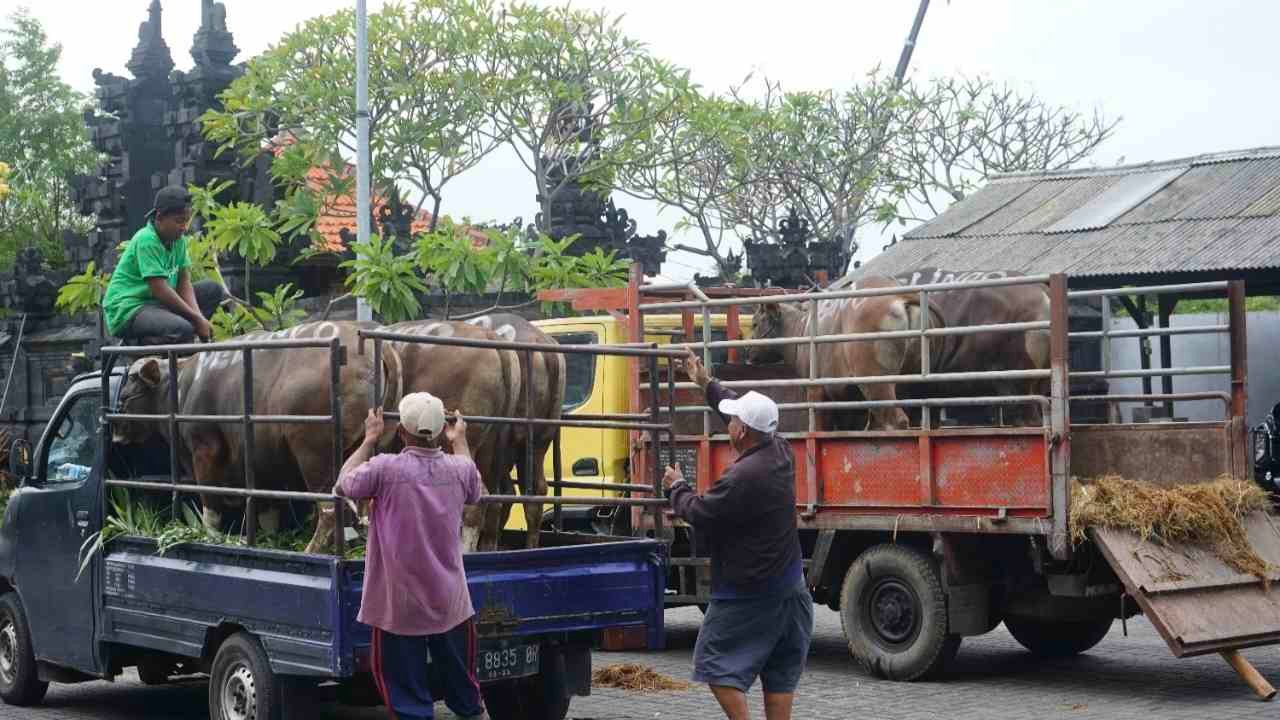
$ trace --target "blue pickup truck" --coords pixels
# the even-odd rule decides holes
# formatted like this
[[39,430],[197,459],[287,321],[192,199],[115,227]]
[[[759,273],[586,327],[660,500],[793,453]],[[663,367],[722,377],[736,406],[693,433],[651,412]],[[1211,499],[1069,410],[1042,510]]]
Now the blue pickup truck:
[[[132,666],[145,683],[159,683],[177,675],[208,674],[210,717],[215,720],[276,719],[308,716],[319,687],[337,685],[339,698],[370,700],[370,629],[358,622],[364,561],[239,546],[186,543],[159,554],[154,540],[128,536],[114,538],[81,569],[85,543],[103,526],[108,491],[104,480],[148,477],[137,469],[165,456],[163,481],[168,479],[166,447],[153,448],[141,461],[111,444],[102,420],[104,385],[114,398],[121,378],[116,372],[107,384],[98,373],[76,378],[36,447],[15,447],[11,465],[21,479],[7,506],[0,532],[0,698],[14,706],[40,703],[50,684],[113,679]],[[464,558],[480,639],[477,670],[490,714],[495,718],[563,719],[572,696],[590,692],[591,649],[604,628],[642,625],[652,646],[661,644],[665,551],[658,541],[546,533],[541,549],[473,553]]]

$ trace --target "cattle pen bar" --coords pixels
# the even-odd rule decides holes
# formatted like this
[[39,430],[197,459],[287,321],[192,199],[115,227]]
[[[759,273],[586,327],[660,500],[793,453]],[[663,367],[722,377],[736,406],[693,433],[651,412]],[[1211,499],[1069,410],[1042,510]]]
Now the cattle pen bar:
[[[1066,517],[1069,502],[1068,445],[1055,439],[1067,437],[1067,355],[1066,278],[1059,274],[928,284],[853,289],[849,290],[710,299],[702,292],[689,301],[640,302],[639,295],[650,292],[633,277],[636,299],[629,309],[637,315],[629,341],[642,341],[645,312],[702,311],[702,343],[681,343],[677,348],[702,348],[704,363],[709,363],[711,349],[807,345],[809,367],[795,369],[806,377],[791,379],[759,379],[721,382],[726,388],[812,388],[880,384],[1004,381],[1047,381],[1050,386],[1049,412],[1042,419],[1046,459],[1048,506],[1035,514],[1052,522],[1050,547],[1059,559],[1066,559],[1071,553]],[[1045,331],[1049,334],[1050,368],[967,372],[935,372],[931,365],[931,339],[987,333]],[[968,289],[1047,285],[1052,316],[1048,321],[993,323],[947,328],[931,328],[930,295]],[[934,505],[938,494],[933,475],[933,443],[946,443],[946,437],[933,438],[931,414],[934,407],[949,403],[894,401],[833,405],[827,400],[811,400],[800,406],[808,411],[808,429],[802,436],[805,479],[803,520],[814,520],[822,505],[825,482],[819,475],[819,411],[860,407],[870,410],[885,407],[918,407],[921,411],[921,432],[915,434],[919,442],[921,486],[927,505]],[[818,377],[817,347],[821,344],[892,339],[919,340],[920,367],[917,373],[839,377]],[[818,331],[821,304],[841,299],[915,295],[920,306],[920,328],[822,336]],[[711,342],[711,308],[725,307],[734,315],[738,306],[809,302],[803,335]],[[1005,396],[995,404],[1030,404],[1044,410],[1045,400],[1024,393]],[[710,408],[704,407],[702,457],[710,455]],[[673,405],[675,391],[695,389],[696,383],[675,383],[672,369],[668,383]],[[651,403],[656,406],[659,400],[655,389]]]
[[[492,494],[482,498],[482,503],[511,505],[518,503],[549,504],[553,506],[553,526],[557,532],[562,530],[562,505],[614,506],[648,508],[652,509],[656,538],[662,535],[662,507],[667,504],[663,494],[660,456],[663,433],[672,454],[675,447],[675,398],[671,395],[665,424],[656,405],[646,413],[631,413],[624,415],[577,415],[573,418],[535,418],[532,397],[532,353],[579,354],[647,359],[651,370],[651,391],[657,396],[657,362],[659,358],[673,359],[683,355],[678,349],[660,348],[655,344],[603,345],[568,345],[423,335],[372,329],[360,329],[359,352],[364,352],[365,340],[373,341],[373,366],[380,367],[384,342],[396,342],[515,351],[520,353],[525,417],[462,416],[465,421],[483,424],[525,425],[527,434],[523,495]],[[561,427],[578,427],[620,429],[647,433],[654,456],[651,486],[621,482],[614,487],[628,493],[626,497],[583,497],[563,496],[562,490],[586,485],[562,480],[560,462],[560,431]],[[532,495],[529,490],[536,476],[534,440],[534,427],[557,427],[552,443],[553,479],[547,482],[555,494],[548,496]],[[376,372],[371,380],[371,401],[374,407],[382,407],[384,393],[381,376]],[[636,491],[653,493],[651,498],[632,498],[628,494]],[[542,519],[525,518],[529,527]],[[398,417],[398,413],[384,413],[388,417]]]
[[[340,383],[340,373],[346,359],[340,338],[288,338],[264,340],[240,340],[214,343],[103,347],[102,395],[104,447],[111,442],[111,422],[168,421],[170,454],[170,484],[106,479],[106,486],[143,489],[166,490],[171,493],[171,512],[175,518],[178,492],[245,497],[244,527],[246,544],[252,546],[256,544],[258,521],[253,499],[296,500],[333,503],[335,523],[333,539],[335,555],[340,558],[345,555],[344,502],[339,496],[302,492],[257,490],[254,467],[254,424],[298,423],[311,424],[331,423],[334,462],[332,482],[336,485],[344,461]],[[330,414],[323,416],[258,415],[254,413],[254,377],[253,350],[307,349],[328,350],[330,395]],[[178,457],[179,423],[239,423],[243,442],[245,488],[221,488],[178,483],[180,468]],[[178,413],[178,354],[193,355],[216,352],[241,352],[242,378],[242,415],[204,415]],[[168,368],[167,382],[169,414],[116,413],[110,386],[117,357],[153,356],[161,353],[166,357]]]

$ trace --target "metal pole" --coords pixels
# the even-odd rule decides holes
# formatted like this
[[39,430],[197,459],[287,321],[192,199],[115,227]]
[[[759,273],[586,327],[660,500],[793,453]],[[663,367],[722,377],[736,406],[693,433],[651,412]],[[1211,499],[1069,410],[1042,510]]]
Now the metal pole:
[[[702,308],[703,346],[703,366],[710,374],[711,366],[711,350],[708,345],[711,341],[712,326],[710,308],[704,305]],[[708,437],[711,433],[710,427],[711,423],[711,412],[708,408],[703,414],[703,435]]]
[[[340,340],[336,337],[331,340],[329,361],[330,363],[331,401],[333,456],[333,484],[336,485],[340,475],[344,457],[342,422],[342,409],[340,392],[342,357]],[[335,556],[340,559],[345,556],[345,502],[336,498],[333,503]]]
[[[522,360],[522,380],[524,384],[525,427],[526,431],[525,446],[525,471],[521,489],[523,495],[536,495],[535,464],[534,432],[535,433],[533,401],[533,378],[532,369],[533,355],[531,350],[524,350]],[[541,525],[541,518],[526,517],[526,527],[531,530]]]
[[[370,193],[371,189],[370,174],[370,135],[368,105],[368,71],[367,16],[366,0],[356,0],[356,79],[357,169],[357,239],[359,243],[366,243],[370,236]],[[372,321],[372,308],[361,298],[357,298],[357,320]]]
[[[663,498],[662,480],[663,476],[663,469],[661,465],[660,444],[660,436],[658,431],[652,429],[648,431],[652,456],[653,498],[658,499]],[[660,422],[659,407],[659,384],[657,356],[650,356],[648,360],[651,423],[656,424]],[[663,521],[662,510],[661,506],[654,506],[654,538],[659,540],[663,539]]]
[[[256,489],[254,470],[254,431],[252,421],[254,406],[253,359],[252,349],[244,349],[242,358],[243,374],[242,380],[243,390],[243,418],[241,422],[243,461],[246,489],[251,491]],[[257,526],[254,497],[250,496],[245,499],[244,518],[247,545],[251,547],[256,544]]]
[[[170,435],[169,450],[171,483],[177,484],[180,471],[178,460],[178,444],[179,444],[177,415],[178,411],[178,370],[176,354],[174,350],[168,350],[167,355],[169,374],[168,382],[170,411],[169,416],[169,427]],[[177,519],[178,492],[174,490],[171,494],[171,518]]]
[[[557,498],[562,496],[562,485],[563,481],[562,474],[561,441],[561,435],[560,428],[556,428],[552,443],[553,481],[553,495]],[[562,507],[561,503],[555,503],[553,511],[553,526],[556,533],[563,533]]]
[[[11,362],[5,384],[3,393],[0,397],[0,411],[2,411],[7,402],[7,398],[22,342],[27,318],[27,314],[23,313],[11,356]],[[104,401],[103,408],[107,407],[106,403],[109,399]]]

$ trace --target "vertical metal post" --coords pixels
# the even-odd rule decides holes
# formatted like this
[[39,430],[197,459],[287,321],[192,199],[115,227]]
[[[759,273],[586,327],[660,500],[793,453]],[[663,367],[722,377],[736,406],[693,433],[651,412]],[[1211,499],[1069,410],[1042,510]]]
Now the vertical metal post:
[[[242,351],[242,371],[243,415],[241,427],[244,464],[245,487],[250,491],[256,490],[254,470],[254,430],[251,416],[254,410],[253,351],[247,348]],[[244,524],[247,544],[251,547],[255,545],[258,527],[255,498],[251,495],[245,497],[244,514]]]
[[[712,335],[711,312],[709,307],[704,304],[702,308],[702,336],[703,346],[702,350],[703,364],[709,374],[711,367],[711,350],[708,345],[711,341]],[[710,436],[710,422],[711,412],[710,408],[705,408],[702,414],[703,420],[703,436]]]
[[[740,308],[736,305],[731,305],[726,308],[726,339],[730,341],[737,340],[741,338],[740,319]],[[737,362],[739,357],[737,348],[729,348],[727,352],[727,362],[732,364]]]
[[[1112,318],[1111,305],[1111,298],[1104,295],[1101,299],[1101,366],[1108,394],[1110,390],[1110,376],[1112,368],[1111,351]],[[1120,410],[1116,403],[1107,402],[1108,420],[1111,424],[1121,422]]]
[[1252,475],[1252,455],[1248,453],[1246,407],[1247,364],[1246,355],[1247,342],[1246,323],[1246,294],[1244,280],[1230,281],[1228,288],[1231,385],[1231,417],[1228,425],[1233,451],[1232,473],[1235,479],[1244,481]]
[[[561,428],[556,426],[552,442],[553,477],[555,482],[553,489],[554,496],[558,498],[562,496],[562,488],[560,484],[563,479],[562,474],[561,441]],[[556,533],[563,533],[562,503],[556,502],[553,509],[553,525]],[[621,512],[624,508],[617,508],[614,512]]]
[[667,357],[667,366],[668,419],[670,429],[668,434],[669,444],[669,459],[672,464],[676,463],[677,432],[676,425],[677,415],[676,411],[675,364],[675,358]]
[[383,340],[379,338],[373,340],[371,391],[371,400],[370,407],[374,409],[382,408],[384,404],[384,394],[382,369],[383,361]]
[[[808,357],[808,379],[817,380],[817,365],[816,340],[818,332],[818,299],[810,301],[808,324],[809,328]],[[808,410],[808,429],[810,433],[816,432],[817,428],[816,414],[817,410],[811,406]],[[811,396],[810,400],[817,400],[812,395],[813,386],[810,386],[809,391],[805,394]]]
[[[648,432],[652,457],[653,498],[663,498],[662,480],[664,472],[661,462],[660,447],[660,436],[658,431],[652,428]],[[659,384],[657,356],[653,355],[648,357],[650,407],[650,422],[657,425],[660,421],[659,400]],[[659,540],[663,539],[663,510],[661,506],[653,505],[654,538]],[[654,349],[658,346],[653,344]]]
[[[1162,293],[1157,296],[1157,304],[1160,328],[1167,329],[1171,326],[1171,317],[1178,300],[1177,297]],[[1171,348],[1172,338],[1169,334],[1160,335],[1159,342],[1161,357],[1160,368],[1168,371],[1172,366]],[[1173,376],[1164,374],[1161,378],[1161,386],[1163,394],[1173,394]],[[1170,399],[1164,402],[1167,416],[1171,420],[1174,414],[1174,403]]]
[[[169,412],[169,422],[170,440],[169,444],[170,476],[171,484],[178,484],[178,477],[181,472],[178,459],[179,427],[176,417],[179,409],[178,382],[178,369],[176,353],[170,349],[167,353],[169,374],[168,382],[170,414]],[[171,493],[171,518],[177,519],[178,494],[176,490]]]
[[1070,474],[1070,432],[1069,427],[1068,306],[1066,275],[1058,273],[1050,277],[1051,326],[1050,331],[1051,387],[1050,409],[1051,413],[1050,446],[1050,490],[1052,519],[1049,549],[1054,558],[1064,561],[1071,559],[1072,550],[1069,534]]
[[[921,375],[927,377],[931,372],[931,342],[927,332],[930,326],[930,300],[928,291],[920,291],[921,315],[920,342],[921,366]],[[921,423],[922,429],[930,429],[932,425],[931,419],[932,408],[925,406],[921,408]],[[998,413],[1003,411],[998,409]]]
[[[371,209],[370,154],[370,118],[368,110],[368,60],[367,15],[366,0],[356,0],[356,109],[357,143],[356,163],[357,169],[357,241],[361,243],[367,242],[370,236]],[[372,320],[371,307],[361,298],[357,298],[357,320]]]
[[[340,339],[336,337],[330,341],[330,357],[331,408],[333,453],[333,484],[337,485],[344,459],[341,398],[340,394],[342,358]],[[345,505],[342,499],[334,499],[334,536],[335,556],[340,559],[344,557],[346,548],[345,527]]]
[[[805,515],[807,519],[814,516],[819,498],[817,466],[816,438],[814,434],[817,430],[816,409],[811,406],[808,410],[808,432],[805,443],[806,451],[806,482],[808,499]],[[819,315],[818,311],[819,301],[815,299],[810,302],[808,322],[809,327],[808,358],[808,378],[816,381],[818,370],[816,348]],[[813,385],[806,389],[805,397],[811,400],[820,400],[820,391],[816,391]]]
[[[535,464],[534,437],[535,427],[532,421],[534,416],[533,401],[533,382],[532,368],[533,356],[531,350],[524,349],[522,360],[522,380],[524,388],[524,403],[526,424],[525,457],[524,461],[525,472],[521,490],[525,495],[534,495],[538,492],[533,489],[535,482]],[[526,518],[527,527],[531,529],[541,524],[541,518]]]

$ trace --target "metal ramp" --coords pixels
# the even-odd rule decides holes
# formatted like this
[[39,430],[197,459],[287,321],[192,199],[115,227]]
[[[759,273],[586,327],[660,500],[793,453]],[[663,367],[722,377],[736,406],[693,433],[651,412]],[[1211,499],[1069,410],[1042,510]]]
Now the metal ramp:
[[[1209,549],[1177,543],[1169,544],[1147,541],[1128,531],[1093,528],[1090,535],[1139,607],[1165,640],[1173,655],[1180,658],[1270,644],[1280,643],[1280,571],[1273,571],[1271,590],[1266,590],[1258,577],[1238,572],[1225,564]],[[1280,519],[1258,512],[1243,519],[1250,544],[1263,559],[1280,569]]]

